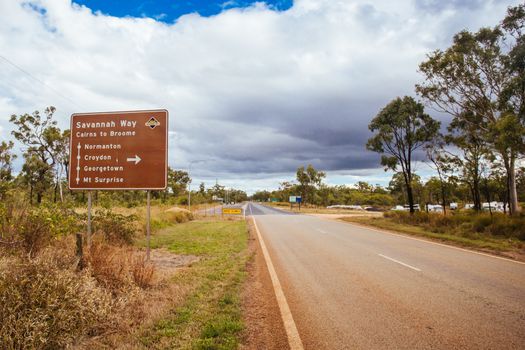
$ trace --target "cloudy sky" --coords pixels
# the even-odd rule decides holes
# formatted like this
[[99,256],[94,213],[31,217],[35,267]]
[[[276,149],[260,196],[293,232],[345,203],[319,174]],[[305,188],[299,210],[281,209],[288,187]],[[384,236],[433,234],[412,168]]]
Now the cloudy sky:
[[503,18],[507,7],[520,1],[480,0],[281,0],[257,2],[243,0],[217,1],[196,0],[118,1],[96,0],[2,0],[0,4],[0,140],[11,139],[9,116],[43,109],[50,105],[57,107],[56,117],[62,127],[67,129],[71,113],[82,112],[166,108],[170,114],[170,166],[186,170],[191,161],[194,184],[219,182],[252,192],[264,188],[277,188],[280,181],[293,179],[296,168],[310,163],[328,173],[328,183],[349,184],[359,180],[385,184],[390,176],[379,167],[378,155],[365,151],[368,121],[395,96],[414,95],[414,84],[422,80],[416,68],[430,51],[450,45],[453,34],[463,29],[476,30],[482,26],[495,25]]

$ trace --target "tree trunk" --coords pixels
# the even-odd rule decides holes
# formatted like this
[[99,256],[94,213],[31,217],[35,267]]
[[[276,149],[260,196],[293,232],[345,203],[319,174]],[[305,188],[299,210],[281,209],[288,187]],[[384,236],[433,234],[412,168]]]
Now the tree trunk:
[[443,183],[443,180],[441,180],[441,194],[442,198],[443,214],[446,215],[446,191],[445,187]]
[[509,201],[510,211],[511,215],[517,215],[520,213],[521,209],[519,205],[518,200],[516,181],[515,162],[515,158],[511,156],[509,167],[508,175],[509,183]]
[[410,210],[411,215],[412,214],[415,212],[414,207],[414,201],[412,187],[410,181],[406,181],[407,193]]
[[481,200],[479,184],[479,179],[475,178],[473,182],[473,195],[474,207],[476,211],[481,211]]

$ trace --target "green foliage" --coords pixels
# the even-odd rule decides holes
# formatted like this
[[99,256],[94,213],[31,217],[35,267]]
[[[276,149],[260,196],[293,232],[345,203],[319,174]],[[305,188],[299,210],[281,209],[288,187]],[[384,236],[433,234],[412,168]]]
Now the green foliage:
[[112,242],[118,244],[132,244],[137,230],[136,224],[137,218],[134,214],[128,216],[115,213],[108,209],[103,209],[101,210],[97,210],[93,216],[93,222],[94,232],[97,233],[102,234],[107,242]]
[[10,248],[16,251],[16,247],[22,247],[24,252],[30,257],[34,257],[46,246],[53,240],[79,231],[79,217],[71,208],[63,205],[49,203],[45,203],[38,207],[30,207],[25,201],[19,201],[11,200],[0,204],[0,225],[2,241]]
[[68,165],[68,156],[69,131],[62,132],[57,126],[57,122],[52,118],[56,108],[52,107],[46,108],[44,118],[38,110],[31,114],[16,115],[12,115],[10,121],[18,128],[11,132],[15,138],[27,147],[24,154],[25,163],[23,168],[21,180],[30,187],[31,201],[33,192],[37,194],[37,203],[41,202],[44,194],[54,181],[55,187],[55,196],[54,200],[56,201],[56,189],[60,184],[64,170]]
[[416,102],[412,97],[406,96],[402,98],[396,98],[384,107],[372,120],[369,125],[369,129],[375,134],[368,141],[366,147],[370,150],[381,154],[381,163],[387,171],[389,169],[396,171],[400,166],[407,191],[407,197],[412,213],[414,202],[412,184],[414,152],[435,138],[441,123],[431,118],[428,114],[424,113],[424,106],[420,103]]
[[168,186],[171,190],[174,196],[178,196],[184,191],[185,191],[188,185],[191,181],[188,172],[181,170],[175,170],[169,167],[168,168]]
[[469,237],[476,233],[491,236],[500,236],[522,240],[525,240],[525,236],[523,228],[525,225],[525,216],[510,216],[500,213],[466,213],[462,212],[449,215],[445,215],[433,213],[420,212],[410,215],[405,212],[392,211],[384,213],[384,217],[398,223],[410,225],[420,226],[431,232],[452,234],[465,237]]
[[5,195],[11,184],[12,178],[12,162],[17,156],[11,152],[14,145],[13,141],[6,142],[2,141],[0,145],[0,199],[4,199]]
[[[500,157],[505,169],[508,181],[509,202],[514,215],[519,212],[516,187],[515,164],[518,155],[525,150],[524,126],[525,122],[525,66],[523,58],[525,54],[525,40],[522,35],[525,19],[525,4],[508,8],[507,15],[500,25],[493,28],[482,28],[474,33],[463,31],[455,35],[451,46],[445,50],[435,50],[419,67],[425,78],[423,83],[416,85],[416,92],[440,111],[451,114],[457,124],[463,123],[459,137],[454,141],[462,143],[469,152],[479,145],[470,143],[468,139],[474,137],[490,146],[490,150]],[[479,191],[474,188],[474,196],[479,198]]]
[[320,171],[315,169],[310,163],[306,168],[306,170],[304,166],[297,169],[296,176],[299,185],[298,189],[302,197],[303,202],[308,203],[314,203],[315,199],[315,193],[317,188],[321,185],[322,181],[326,176],[325,172]]

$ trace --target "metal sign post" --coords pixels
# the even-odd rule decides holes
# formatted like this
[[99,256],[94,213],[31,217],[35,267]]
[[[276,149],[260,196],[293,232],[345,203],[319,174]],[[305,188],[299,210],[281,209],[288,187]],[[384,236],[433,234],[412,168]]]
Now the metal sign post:
[[92,192],[90,191],[88,191],[88,211],[87,216],[88,214],[87,225],[87,243],[88,247],[91,247],[92,224],[91,222],[92,220]]
[[147,204],[146,221],[147,241],[147,250],[146,254],[147,260],[148,262],[150,259],[150,192],[148,189],[147,194]]

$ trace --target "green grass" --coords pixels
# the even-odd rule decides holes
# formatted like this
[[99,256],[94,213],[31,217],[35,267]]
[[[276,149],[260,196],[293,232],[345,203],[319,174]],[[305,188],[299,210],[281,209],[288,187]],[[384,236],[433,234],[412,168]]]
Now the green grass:
[[243,221],[194,221],[165,228],[152,237],[151,248],[165,248],[177,254],[189,254],[201,256],[201,260],[175,275],[173,282],[191,290],[183,304],[169,313],[167,317],[155,323],[153,327],[144,330],[140,338],[141,343],[148,348],[177,349],[237,349],[239,342],[239,334],[243,328],[240,295],[241,287],[245,277],[245,268],[248,258],[247,243],[248,237],[247,224]]
[[449,233],[440,233],[432,232],[420,226],[398,223],[388,218],[380,217],[367,218],[363,217],[346,217],[341,220],[375,227],[412,235],[424,237],[451,243],[464,247],[496,251],[498,252],[515,250],[522,247],[522,243],[515,239],[499,238],[473,232],[467,237]]

